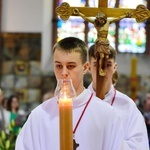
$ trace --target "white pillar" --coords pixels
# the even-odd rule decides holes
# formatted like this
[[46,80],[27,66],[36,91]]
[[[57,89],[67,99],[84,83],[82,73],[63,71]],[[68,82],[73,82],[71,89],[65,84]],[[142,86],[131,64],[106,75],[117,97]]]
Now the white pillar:
[[[41,32],[42,28],[43,6],[43,1],[39,0],[2,0],[2,32],[22,33],[37,33]],[[52,0],[48,0],[50,1]]]
[[52,44],[52,19],[53,13],[52,15],[53,5],[53,1],[51,0],[43,0],[43,8],[44,6],[43,13],[43,21],[42,38],[42,47],[41,51],[42,49],[41,64],[41,68],[43,72],[43,73],[47,73],[51,71],[53,71],[52,56],[51,58]]

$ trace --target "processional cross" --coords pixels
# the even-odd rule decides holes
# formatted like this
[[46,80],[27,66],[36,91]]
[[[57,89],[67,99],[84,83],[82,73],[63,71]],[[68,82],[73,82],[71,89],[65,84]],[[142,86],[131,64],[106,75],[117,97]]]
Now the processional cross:
[[[104,78],[106,74],[105,69],[109,55],[110,52],[109,47],[109,41],[107,38],[109,26],[111,23],[115,22],[124,18],[135,18],[137,22],[142,22],[150,18],[150,12],[145,6],[140,4],[135,8],[137,9],[117,8],[108,8],[108,0],[98,0],[98,8],[82,7],[70,7],[70,5],[69,4],[65,2],[56,8],[56,12],[58,16],[59,15],[61,19],[65,21],[69,19],[70,16],[80,16],[85,20],[93,24],[97,31],[97,38],[95,42],[95,56],[97,61],[96,84],[96,96],[104,100],[106,88],[106,82]],[[95,16],[95,19],[90,18]],[[109,19],[110,17],[115,19]]]

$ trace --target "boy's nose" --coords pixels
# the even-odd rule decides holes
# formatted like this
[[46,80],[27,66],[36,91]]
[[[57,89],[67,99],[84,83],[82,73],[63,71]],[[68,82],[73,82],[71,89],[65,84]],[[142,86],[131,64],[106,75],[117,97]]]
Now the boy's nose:
[[68,71],[66,67],[64,67],[62,71],[62,77],[67,77],[68,75]]

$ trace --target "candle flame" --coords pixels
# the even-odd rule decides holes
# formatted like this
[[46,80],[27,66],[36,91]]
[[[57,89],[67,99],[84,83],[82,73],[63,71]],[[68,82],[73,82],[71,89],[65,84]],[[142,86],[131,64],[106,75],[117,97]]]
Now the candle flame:
[[67,93],[68,92],[64,92],[64,96],[63,94],[64,97],[62,98],[67,99],[68,98]]

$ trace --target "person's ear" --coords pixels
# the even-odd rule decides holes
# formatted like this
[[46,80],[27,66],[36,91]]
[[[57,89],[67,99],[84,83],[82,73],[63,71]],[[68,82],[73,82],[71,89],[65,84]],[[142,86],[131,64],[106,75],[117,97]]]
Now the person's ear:
[[88,70],[90,74],[91,72],[91,66],[89,62],[89,67]]
[[115,63],[114,66],[114,72],[113,72],[114,74],[117,69],[117,63]]
[[87,71],[89,70],[89,63],[87,62],[84,64],[83,71],[84,74],[88,72]]
[[91,73],[91,66],[89,64],[89,68],[88,68]]

